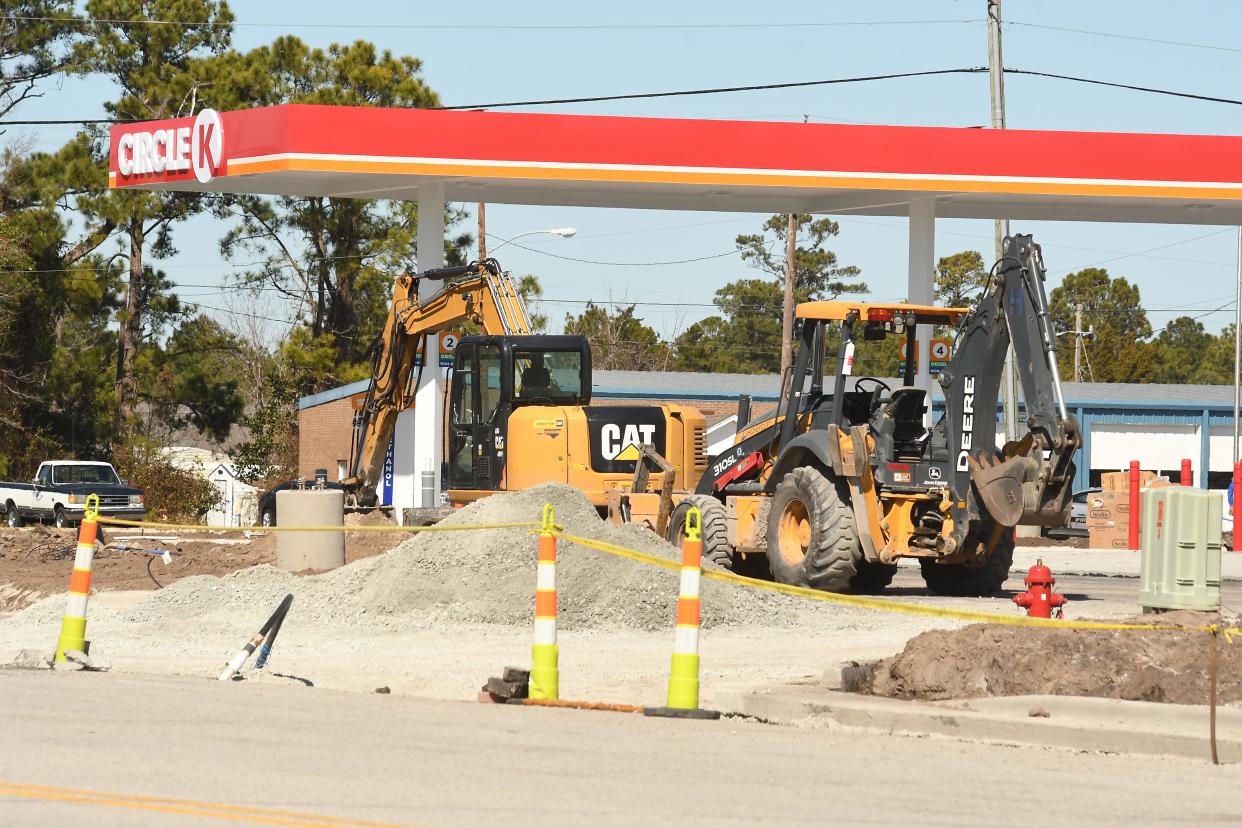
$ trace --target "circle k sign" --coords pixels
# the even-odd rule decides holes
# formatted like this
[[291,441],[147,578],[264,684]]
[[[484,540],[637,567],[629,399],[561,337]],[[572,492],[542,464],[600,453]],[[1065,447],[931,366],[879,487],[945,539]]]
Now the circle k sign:
[[123,177],[192,171],[197,181],[208,184],[223,166],[223,123],[216,110],[204,109],[195,117],[193,125],[142,132],[128,133],[120,137],[117,152],[118,171]]

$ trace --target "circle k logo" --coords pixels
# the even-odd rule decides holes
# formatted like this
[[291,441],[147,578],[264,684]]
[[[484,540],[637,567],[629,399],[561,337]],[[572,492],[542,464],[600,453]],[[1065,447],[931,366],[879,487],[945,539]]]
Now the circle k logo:
[[222,160],[223,128],[219,114],[213,109],[204,109],[197,115],[192,129],[191,152],[192,167],[196,178],[200,183],[208,183],[218,171]]

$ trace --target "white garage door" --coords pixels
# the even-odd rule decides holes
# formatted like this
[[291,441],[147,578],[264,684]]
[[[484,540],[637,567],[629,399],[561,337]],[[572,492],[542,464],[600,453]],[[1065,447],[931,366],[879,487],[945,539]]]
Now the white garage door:
[[1127,469],[1131,460],[1138,460],[1144,469],[1174,472],[1179,471],[1182,459],[1191,459],[1197,480],[1200,451],[1198,426],[1180,425],[1159,426],[1147,424],[1093,424],[1091,430],[1091,469],[1106,471]]

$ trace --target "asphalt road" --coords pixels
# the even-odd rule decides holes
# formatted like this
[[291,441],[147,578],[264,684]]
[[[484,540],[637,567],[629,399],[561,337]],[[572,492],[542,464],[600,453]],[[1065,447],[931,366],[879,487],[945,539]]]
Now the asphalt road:
[[358,820],[425,826],[481,825],[518,826],[853,824],[952,826],[995,825],[1022,819],[1045,825],[1231,824],[1242,820],[1242,768],[1201,762],[983,745],[864,732],[780,727],[732,718],[710,723],[649,719],[636,715],[427,701],[405,696],[353,694],[290,686],[101,674],[66,673],[0,671],[5,714],[0,734],[0,825],[140,826],[246,824],[308,826],[363,825]]

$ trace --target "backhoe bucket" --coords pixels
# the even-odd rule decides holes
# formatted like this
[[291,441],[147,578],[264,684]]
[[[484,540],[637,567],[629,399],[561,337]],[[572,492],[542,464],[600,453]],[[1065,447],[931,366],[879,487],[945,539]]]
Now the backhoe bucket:
[[998,524],[1011,527],[1017,525],[1023,518],[1025,500],[1023,488],[1029,472],[1034,470],[1035,462],[1025,456],[1017,455],[1004,460],[985,454],[982,461],[972,456],[968,457],[972,480],[987,511]]

